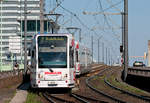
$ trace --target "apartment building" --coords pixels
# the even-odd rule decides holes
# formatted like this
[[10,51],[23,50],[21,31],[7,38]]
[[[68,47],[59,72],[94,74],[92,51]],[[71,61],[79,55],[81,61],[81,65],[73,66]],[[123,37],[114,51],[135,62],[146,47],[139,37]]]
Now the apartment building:
[[[24,49],[23,51],[24,45],[24,0],[2,0],[4,1],[0,2],[0,62],[4,64],[5,63],[13,61],[11,60],[23,61],[23,55]],[[27,35],[27,40],[31,40],[32,35],[34,35],[38,32],[40,31],[40,4],[39,6],[40,0],[27,0]],[[44,26],[44,30],[47,30],[48,26]],[[45,21],[44,25],[48,25],[47,21],[46,23]],[[28,47],[30,44],[30,42],[28,42]]]

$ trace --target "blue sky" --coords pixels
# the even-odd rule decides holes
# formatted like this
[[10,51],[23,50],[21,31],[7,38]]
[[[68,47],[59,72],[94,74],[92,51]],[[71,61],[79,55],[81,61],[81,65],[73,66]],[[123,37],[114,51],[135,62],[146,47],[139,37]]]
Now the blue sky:
[[[149,3],[150,5],[150,0],[129,0],[129,55],[136,56],[143,56],[145,51],[146,53],[147,51],[148,45],[148,41],[150,38],[150,28],[149,30],[150,24],[150,11],[149,13],[150,8]],[[136,59],[132,59],[130,60],[134,60]]]
[[[150,37],[150,30],[149,28],[150,23],[149,19],[150,15],[149,11],[150,9],[149,3],[150,5],[150,0],[128,0],[129,4],[129,56],[143,56],[145,51],[146,53],[147,51],[147,44]],[[116,61],[118,56],[120,55],[119,52],[119,46],[121,42],[121,29],[117,29],[112,32],[112,30],[104,29],[106,30],[96,29],[95,28],[95,32],[93,32],[89,30],[80,23],[79,22],[76,18],[69,13],[62,9],[63,8],[58,7],[55,12],[63,14],[63,16],[59,18],[59,23],[61,24],[68,20],[70,20],[69,22],[64,25],[64,27],[75,26],[73,27],[78,27],[82,29],[83,42],[86,46],[91,47],[91,35],[95,36],[94,37],[94,48],[95,46],[94,53],[94,57],[97,61],[97,40],[102,34],[103,38],[99,42],[104,42],[107,47],[111,50],[111,54],[113,54],[113,57]],[[61,5],[65,8],[74,13],[78,16],[83,23],[91,29],[91,28],[102,27],[109,28],[109,26],[114,26],[112,27],[116,28],[116,26],[121,26],[121,16],[109,16],[109,20],[107,17],[109,25],[108,27],[107,22],[106,22],[103,15],[98,15],[94,16],[90,15],[83,15],[82,11],[97,12],[101,12],[99,1],[100,0],[64,0],[64,1]],[[111,5],[105,1],[110,1],[114,4],[119,2],[123,0],[101,0],[102,6],[104,9],[109,7]],[[119,12],[118,9],[121,11],[123,10],[123,2],[122,2],[114,8],[107,10],[107,12]],[[55,0],[47,0],[48,2],[46,3],[47,7],[46,6],[48,12],[49,11],[56,6],[53,7],[53,4],[55,4]],[[130,65],[134,61],[138,59],[130,59]],[[117,25],[112,24],[111,19]],[[75,37],[78,38],[78,32]],[[102,53],[101,52],[100,58],[102,57]],[[100,49],[102,48],[100,43]]]

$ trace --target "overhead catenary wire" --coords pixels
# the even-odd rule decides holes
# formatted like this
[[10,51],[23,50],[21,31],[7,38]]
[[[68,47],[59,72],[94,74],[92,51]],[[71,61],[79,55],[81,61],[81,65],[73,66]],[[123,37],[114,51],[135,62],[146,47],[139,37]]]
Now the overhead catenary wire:
[[100,8],[103,13],[105,22],[106,22],[109,28],[111,28],[113,33],[114,33],[114,32],[111,25],[109,23],[107,17],[104,12],[102,5],[101,0],[97,0],[99,1]]
[[[88,30],[93,32],[98,36],[99,36],[98,33],[90,28],[82,22],[82,21],[76,14],[69,10],[60,5],[60,7],[74,16],[79,22],[82,26]],[[102,36],[103,35],[100,36],[101,38]]]
[[[114,33],[118,40],[119,40],[118,36],[116,34],[116,32],[115,34],[113,29],[115,28],[111,27],[111,26],[108,21],[106,15],[103,13],[105,21],[107,22],[108,27],[112,28],[113,33]],[[103,9],[102,5],[100,0],[99,1],[100,7],[102,12],[104,12]],[[119,1],[119,3],[120,3],[120,2]],[[95,16],[95,18],[96,18],[96,17]],[[94,20],[95,20],[95,19],[94,18]],[[98,22],[97,21],[97,23],[98,23]],[[104,32],[104,29],[103,30]]]
[[[88,30],[92,31],[93,32],[98,36],[99,36],[97,32],[93,30],[83,23],[81,19],[74,13],[71,11],[65,8],[60,4],[59,7],[61,7],[61,8],[69,13],[75,17],[79,22],[82,26]],[[104,37],[102,36],[101,34],[100,38]]]
[[[92,32],[100,38],[104,38],[103,35],[98,35],[98,33],[94,30],[90,28],[86,25],[85,25],[83,21],[82,23],[82,20],[76,15],[78,14],[76,14],[62,6],[61,4],[59,7],[66,11],[75,17],[82,26],[88,30]],[[110,25],[110,24],[109,23],[109,25]],[[109,46],[110,46],[110,45],[109,44]],[[112,47],[113,49],[113,46]],[[115,48],[115,50],[116,50],[116,49]]]
[[110,7],[103,9],[103,11],[105,11],[109,10],[122,3],[124,0],[122,0],[116,3],[111,5]]
[[[94,16],[94,18],[97,18],[95,17],[97,14],[100,14],[100,13],[104,15],[104,19],[107,24],[109,29],[110,28],[114,34],[115,36],[117,33],[114,31],[114,27],[111,26],[110,23],[108,22],[108,16],[106,16],[104,10],[103,10],[102,4],[101,4],[101,1],[99,0],[99,5],[100,5],[101,12],[95,13],[92,14]],[[115,15],[118,15],[118,14],[121,15],[121,13],[115,13]],[[122,3],[122,1],[119,2],[115,4],[119,4]],[[114,13],[110,13],[110,15],[114,14]],[[103,31],[105,31],[105,29],[102,29]],[[109,0],[109,2],[113,3]],[[93,19],[97,21],[96,19]],[[105,22],[103,26],[105,25]],[[117,39],[120,41],[118,38]],[[86,14],[88,14],[85,12]],[[109,14],[108,12],[107,14]],[[117,35],[116,37],[118,37]],[[115,7],[115,6],[112,6]],[[99,23],[99,22],[96,22]],[[112,5],[113,5],[113,4]],[[106,9],[105,10],[106,10]],[[120,10],[119,10],[120,11]],[[84,12],[83,13],[84,13]],[[91,14],[91,13],[90,13]],[[112,21],[111,21],[112,22]]]
[[101,0],[98,0],[98,1],[100,8],[101,12],[103,12],[104,19],[107,24],[110,29],[111,27],[107,19],[107,17],[104,12],[102,5]]
[[[114,31],[113,26],[112,28],[107,19],[107,17],[104,12],[102,5],[100,0],[99,1],[100,8],[102,12],[101,12],[104,16],[105,21],[107,24],[109,28],[111,28],[113,33],[116,34]],[[121,1],[116,4],[120,3],[119,4],[123,1]],[[119,13],[117,14],[122,14],[120,13]],[[95,16],[95,14],[92,15]],[[103,27],[105,24],[104,22],[104,24]],[[86,13],[86,12],[85,11],[85,13]],[[99,11],[99,13],[100,13],[100,12]]]
[[58,0],[56,0],[56,4],[57,3],[55,8],[53,8],[50,12],[50,13],[54,13],[54,11],[65,1],[63,0],[58,3]]
[[[105,20],[109,28],[111,28],[112,31],[115,36],[116,36],[116,34],[113,28],[108,21],[108,19],[104,12],[102,5],[101,0],[97,0],[99,1],[100,8],[103,13],[104,17]],[[119,40],[120,43],[121,40],[120,39],[118,39],[118,36],[117,37],[118,41]]]
[[[109,3],[111,5],[113,5],[111,0],[106,0],[108,4]],[[117,11],[121,12],[120,8],[119,10],[116,6],[112,7],[115,8]]]

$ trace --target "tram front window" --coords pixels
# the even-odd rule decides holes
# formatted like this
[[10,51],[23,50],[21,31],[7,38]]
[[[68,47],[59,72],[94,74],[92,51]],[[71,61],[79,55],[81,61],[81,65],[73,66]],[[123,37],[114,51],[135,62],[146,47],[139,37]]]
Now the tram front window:
[[67,37],[59,36],[47,36],[49,37],[44,36],[40,36],[39,38],[38,36],[38,60],[39,68],[66,68],[67,66]]

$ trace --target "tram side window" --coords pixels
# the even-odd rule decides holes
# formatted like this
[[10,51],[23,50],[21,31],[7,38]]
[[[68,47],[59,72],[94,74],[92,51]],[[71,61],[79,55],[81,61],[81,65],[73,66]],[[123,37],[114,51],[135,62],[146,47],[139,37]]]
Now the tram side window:
[[70,59],[70,68],[73,68],[74,66],[74,50],[71,46],[70,49],[70,53],[69,51],[70,57],[69,55]]

